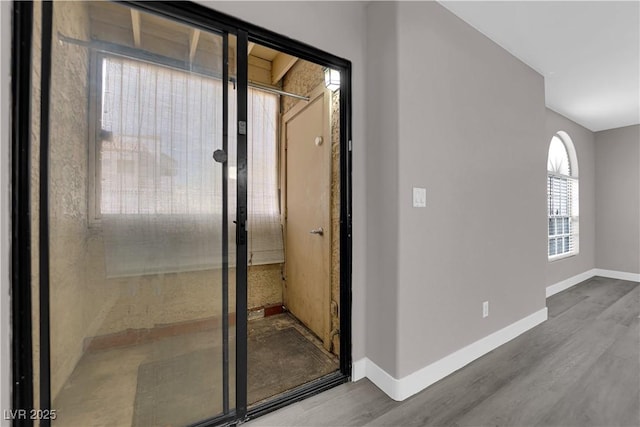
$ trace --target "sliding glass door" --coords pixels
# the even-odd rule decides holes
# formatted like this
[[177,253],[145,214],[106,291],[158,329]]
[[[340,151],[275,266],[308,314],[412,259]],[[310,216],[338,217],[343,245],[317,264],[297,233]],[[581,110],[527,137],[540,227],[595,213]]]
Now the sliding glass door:
[[41,387],[37,407],[55,409],[54,425],[128,425],[141,427],[155,425],[188,425],[210,419],[233,418],[244,411],[246,386],[236,386],[236,360],[246,353],[246,340],[235,339],[246,331],[246,304],[236,304],[236,297],[243,298],[246,278],[246,71],[235,63],[244,48],[246,59],[246,33],[241,40],[228,29],[179,22],[147,9],[103,1],[56,2],[36,4],[34,46],[43,66],[33,74],[34,93],[42,95],[42,117],[33,119],[33,161],[40,161],[40,175],[33,167],[32,185],[41,188],[32,209],[40,224],[39,281],[34,281],[40,296],[39,316],[46,319],[34,344]]
[[[14,2],[12,84],[13,95],[12,186],[13,410],[37,408],[38,425],[204,426],[244,421],[347,381],[351,372],[350,285],[351,228],[350,199],[350,62],[191,2],[55,1]],[[314,332],[290,314],[283,289],[288,286],[283,225],[289,208],[286,185],[305,184],[309,170],[299,168],[300,178],[286,173],[293,161],[288,144],[331,156],[332,169],[318,160],[308,167],[323,167],[330,184],[331,222],[301,227],[300,236],[332,243],[332,287],[324,286],[323,331]],[[340,92],[323,97],[323,133],[304,126],[307,133],[298,138],[291,120],[327,90],[319,85],[328,68],[341,72]],[[248,274],[256,286],[248,289]],[[304,248],[290,252],[310,254]]]

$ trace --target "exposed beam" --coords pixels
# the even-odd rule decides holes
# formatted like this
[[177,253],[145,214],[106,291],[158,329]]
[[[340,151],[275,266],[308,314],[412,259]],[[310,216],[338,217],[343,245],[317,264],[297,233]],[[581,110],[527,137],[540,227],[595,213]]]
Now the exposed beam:
[[250,55],[252,51],[255,46],[255,43],[251,42],[249,42],[248,45],[247,51],[248,53],[246,54]]
[[141,22],[140,11],[133,9],[131,9],[131,14],[132,26],[134,42],[135,47],[140,48],[141,42]]
[[282,53],[278,53],[274,58],[272,62],[271,76],[272,84],[276,84],[289,70],[295,63],[299,58],[286,54]]
[[189,44],[189,59],[192,63],[196,53],[200,35],[200,30],[198,29],[193,28],[191,31],[190,39]]

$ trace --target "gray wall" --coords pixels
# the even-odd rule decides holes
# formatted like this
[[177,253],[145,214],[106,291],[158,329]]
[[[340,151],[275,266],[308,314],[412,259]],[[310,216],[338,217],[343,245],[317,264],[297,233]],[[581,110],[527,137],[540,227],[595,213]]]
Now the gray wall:
[[396,5],[391,3],[377,3],[368,7],[366,13],[367,18],[366,35],[367,42],[366,57],[367,71],[366,75],[367,135],[366,159],[367,189],[367,305],[366,309],[367,331],[366,341],[367,357],[391,375],[395,375],[397,359],[398,294],[398,240],[397,236],[398,224],[398,94],[395,76],[398,72],[398,45],[396,19]]
[[[396,79],[399,91],[399,181],[398,350],[397,377],[403,377],[431,363],[545,307],[545,294],[540,284],[544,282],[547,261],[545,167],[547,146],[539,141],[545,140],[544,81],[540,75],[435,2],[404,2],[398,4],[398,41],[399,73]],[[412,186],[427,187],[427,208],[412,208]],[[487,299],[490,304],[490,317],[482,319],[482,303]]]
[[[553,261],[547,263],[545,287],[552,285],[595,268],[595,223],[596,219],[595,204],[595,140],[594,133],[559,114],[547,108],[546,117],[546,132],[545,137],[541,144],[548,149],[552,136],[559,131],[565,131],[571,138],[577,153],[579,177],[579,253],[574,256]],[[546,157],[545,164],[540,166],[546,170]]]
[[640,125],[630,126],[595,133],[596,213],[596,268],[640,274]]

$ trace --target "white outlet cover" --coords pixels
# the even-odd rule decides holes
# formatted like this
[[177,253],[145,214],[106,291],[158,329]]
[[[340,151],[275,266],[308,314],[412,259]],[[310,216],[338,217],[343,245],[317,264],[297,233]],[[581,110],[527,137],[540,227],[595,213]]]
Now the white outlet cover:
[[413,187],[413,207],[426,207],[426,188]]

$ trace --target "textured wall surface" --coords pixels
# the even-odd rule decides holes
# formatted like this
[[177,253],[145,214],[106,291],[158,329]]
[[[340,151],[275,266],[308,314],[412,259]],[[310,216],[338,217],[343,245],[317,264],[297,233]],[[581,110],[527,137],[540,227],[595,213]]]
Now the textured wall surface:
[[[86,336],[93,335],[98,329],[115,297],[92,268],[87,229],[87,183],[88,163],[87,152],[88,130],[88,71],[89,55],[86,48],[54,42],[52,46],[51,108],[49,123],[50,137],[49,157],[50,161],[49,189],[50,253],[51,368],[52,396],[55,396],[73,370],[82,353],[82,344]],[[54,6],[53,33],[61,32],[67,36],[88,41],[89,29],[87,4],[78,2],[56,2]]]
[[640,274],[640,125],[596,132],[596,268]]
[[[291,92],[299,95],[308,96],[316,87],[324,82],[324,76],[322,67],[314,63],[302,60],[298,60],[282,79],[282,86],[284,91]],[[281,96],[281,102],[282,114],[284,114],[301,100],[286,96]]]
[[[128,329],[141,329],[177,323],[201,320],[220,316],[222,312],[222,279],[221,270],[206,270],[201,271],[174,273],[105,280],[105,286],[112,290],[117,299],[111,306],[107,316],[94,335],[107,335],[124,331]],[[248,305],[249,309],[282,304],[281,265],[249,266],[248,276],[249,288]],[[229,312],[235,313],[235,269],[229,269]],[[99,247],[101,242],[98,240],[93,243]]]
[[[100,225],[89,227],[87,214],[88,180],[88,145],[92,139],[89,135],[88,94],[89,52],[82,47],[54,42],[52,56],[50,142],[50,272],[51,306],[51,355],[52,389],[54,398],[73,370],[82,353],[84,338],[162,325],[208,318],[221,315],[221,271],[215,270],[111,279],[106,279],[104,243]],[[282,304],[281,265],[251,266],[248,271],[250,308]],[[56,2],[54,8],[54,35],[59,31],[67,36],[83,40],[89,38],[88,4],[83,2]],[[39,168],[33,167],[32,185],[33,215],[33,301],[38,299],[38,202]],[[39,53],[34,55],[34,64],[33,146],[39,145]],[[235,311],[235,271],[230,271],[230,311]],[[35,52],[40,52],[40,23],[36,18]],[[38,165],[39,153],[33,149],[32,165]],[[38,324],[38,305],[34,303],[34,325]],[[34,333],[35,343],[39,332],[36,326]],[[36,344],[34,351],[37,357],[39,348]],[[35,16],[40,17],[38,4]]]

